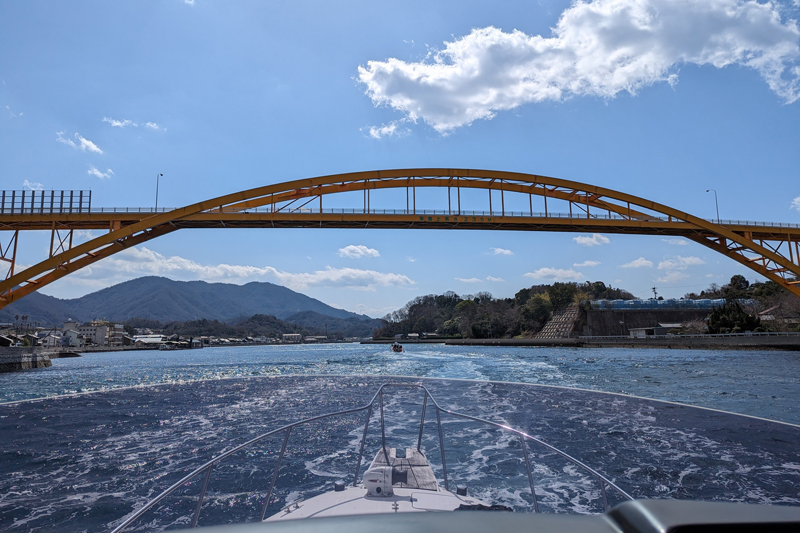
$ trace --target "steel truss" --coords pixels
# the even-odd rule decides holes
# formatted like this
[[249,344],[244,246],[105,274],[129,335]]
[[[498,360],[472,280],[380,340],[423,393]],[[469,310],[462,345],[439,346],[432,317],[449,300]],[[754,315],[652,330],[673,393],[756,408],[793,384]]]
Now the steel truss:
[[[800,297],[800,226],[739,222],[715,223],[650,200],[589,184],[530,174],[464,169],[402,169],[341,174],[279,183],[234,193],[164,212],[147,209],[114,208],[79,212],[43,212],[37,209],[0,215],[0,229],[13,231],[14,251],[8,276],[0,283],[0,308],[68,274],[122,250],[182,228],[291,227],[352,228],[482,229],[497,230],[593,232],[683,236],[741,263]],[[50,258],[19,272],[13,272],[18,230],[46,230],[52,230]],[[447,206],[433,212],[417,209],[417,191],[420,187],[447,190]],[[394,209],[373,209],[370,202],[373,191],[405,188],[405,205]],[[349,192],[362,192],[363,204],[349,209],[323,209],[324,196]],[[462,209],[463,190],[486,190],[489,211],[476,212]],[[109,232],[73,247],[72,232],[77,229],[103,229]],[[529,209],[523,212],[506,210],[507,194],[525,195]]]

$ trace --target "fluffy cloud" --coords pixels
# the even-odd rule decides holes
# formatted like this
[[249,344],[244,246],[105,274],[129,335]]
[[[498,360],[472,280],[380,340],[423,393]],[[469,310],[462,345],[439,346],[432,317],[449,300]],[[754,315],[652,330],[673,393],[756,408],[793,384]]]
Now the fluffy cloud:
[[[126,127],[139,127],[138,123],[134,121],[129,119],[119,120],[108,117],[103,117],[102,122],[108,123],[113,127],[125,128]],[[158,131],[166,131],[166,128],[160,127],[157,123],[153,122],[146,122],[143,126],[150,129]]]
[[31,182],[26,179],[26,180],[23,181],[23,187],[28,188],[26,189],[31,190],[40,191],[44,189],[44,188],[42,183],[35,182]]
[[[456,277],[455,280],[464,283],[479,283],[485,281],[477,277],[468,278],[464,278]],[[506,281],[503,278],[491,276],[486,276],[486,281],[493,282],[502,282]]]
[[139,125],[133,121],[128,119],[122,120],[116,120],[112,118],[108,117],[104,117],[101,121],[109,123],[112,127],[116,127],[123,128],[130,126],[136,127]]
[[491,248],[493,254],[496,255],[505,255],[509,256],[514,255],[514,252],[510,250],[494,247]]
[[78,133],[74,133],[74,140],[69,137],[64,137],[65,132],[61,131],[62,132],[56,132],[57,136],[57,141],[76,149],[102,154],[103,152],[98,146],[91,141],[83,137]]
[[445,43],[442,50],[431,52],[420,62],[407,62],[393,57],[384,61],[371,61],[358,68],[357,79],[376,106],[386,106],[402,112],[409,121],[423,120],[442,135],[479,119],[492,119],[498,111],[510,110],[527,103],[564,100],[576,96],[612,98],[621,92],[634,93],[656,83],[666,82],[673,86],[678,82],[678,69],[684,65],[699,65],[720,68],[733,65],[754,69],[785,102],[791,103],[800,98],[799,29],[795,20],[782,21],[781,3],[738,0],[595,0],[575,2],[563,12],[550,37],[526,34],[520,31],[505,32],[493,27],[473,29],[468,35]]
[[94,165],[90,165],[87,174],[102,179],[109,179],[115,173],[110,168],[105,172],[98,170]]
[[593,267],[597,266],[601,264],[601,262],[592,260],[587,260],[581,263],[575,263],[574,262],[573,267],[579,268],[582,267]]
[[401,137],[409,134],[410,130],[406,127],[401,127],[409,121],[406,119],[402,119],[378,126],[371,126],[366,128],[362,128],[362,131],[366,131],[370,137],[377,139],[385,137]]
[[338,256],[356,259],[366,257],[379,257],[380,253],[375,249],[370,248],[364,245],[349,245],[338,250]]
[[646,267],[648,268],[653,266],[653,262],[646,259],[642,257],[625,264],[619,266],[622,268],[639,268]]
[[800,212],[800,196],[799,196],[793,200],[791,206],[793,208]]
[[595,233],[590,236],[585,236],[581,235],[573,238],[573,240],[580,245],[585,246],[597,246],[610,243],[610,239],[609,239],[603,235]]
[[662,241],[670,245],[684,246],[688,244],[688,240],[681,238],[663,238]]
[[560,269],[545,267],[523,274],[525,277],[529,277],[535,279],[547,279],[557,281],[580,280],[585,278],[584,274],[571,269]]
[[261,267],[246,265],[231,265],[227,264],[203,265],[188,259],[177,256],[168,257],[145,247],[139,247],[126,250],[78,272],[82,278],[90,278],[94,284],[104,286],[124,280],[145,275],[159,275],[181,280],[198,279],[213,281],[245,282],[259,280],[269,280],[296,290],[301,290],[311,287],[335,287],[371,291],[379,287],[414,285],[414,281],[402,274],[380,272],[360,269],[327,267],[323,270],[297,273],[282,271],[270,266]]
[[664,283],[675,283],[683,280],[689,277],[688,275],[682,272],[678,271],[669,271],[663,276],[655,279],[657,282]]
[[659,269],[674,270],[683,270],[690,266],[704,265],[706,262],[700,258],[692,256],[686,257],[677,256],[677,259],[670,259],[659,262],[658,267]]

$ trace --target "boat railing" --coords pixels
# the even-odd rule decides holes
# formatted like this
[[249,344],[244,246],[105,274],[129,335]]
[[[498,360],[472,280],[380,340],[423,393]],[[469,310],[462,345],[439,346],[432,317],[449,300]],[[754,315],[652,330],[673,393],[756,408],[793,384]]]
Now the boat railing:
[[360,448],[352,485],[357,486],[364,454],[365,444],[374,405],[378,401],[380,412],[381,436],[382,451],[387,454],[385,430],[384,403],[384,390],[388,388],[416,388],[424,391],[424,395],[417,444],[417,450],[421,449],[426,410],[430,401],[436,412],[437,432],[442,464],[442,472],[445,490],[449,491],[449,484],[441,419],[442,414],[487,425],[519,436],[535,514],[539,512],[539,508],[534,484],[527,443],[530,441],[555,453],[581,469],[597,481],[605,512],[609,507],[606,487],[610,488],[623,498],[629,500],[634,499],[629,494],[605,476],[569,454],[538,438],[504,424],[465,414],[441,407],[431,393],[424,385],[413,383],[383,383],[367,404],[358,407],[311,417],[286,425],[253,438],[220,454],[186,475],[159,494],[113,529],[111,533],[119,533],[123,531],[164,499],[193,479],[201,475],[203,479],[197,503],[193,513],[190,527],[196,528],[214,467],[231,456],[272,436],[283,433],[283,439],[260,515],[263,522],[272,497],[282,460],[285,454],[290,434],[294,428],[324,419],[367,411],[366,419],[360,443]]

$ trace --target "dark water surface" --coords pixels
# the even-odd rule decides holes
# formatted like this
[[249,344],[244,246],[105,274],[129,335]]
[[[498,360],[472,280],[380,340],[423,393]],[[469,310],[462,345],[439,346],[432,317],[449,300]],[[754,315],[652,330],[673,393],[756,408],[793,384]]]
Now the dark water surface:
[[[626,393],[739,412],[794,423],[800,422],[798,354],[782,352],[635,350],[590,350],[412,345],[401,355],[374,344],[219,348],[180,352],[91,353],[82,358],[55,360],[49,369],[0,375],[0,395],[7,401],[81,392],[90,393],[0,405],[0,531],[103,531],[207,459],[254,436],[304,417],[360,405],[394,375],[420,376],[443,406],[518,427],[564,450],[604,473],[636,497],[690,498],[800,505],[800,427],[628,396],[558,388],[552,385]],[[443,423],[450,481],[469,484],[471,494],[526,511],[531,501],[518,440],[477,425],[444,418]],[[313,496],[339,479],[352,480],[364,414],[306,427],[292,434],[270,513],[295,499]],[[214,470],[200,525],[256,518],[281,444],[274,439]],[[530,448],[539,503],[546,512],[599,512],[599,492],[592,480],[552,454]],[[391,445],[412,445],[418,426],[421,396],[409,390],[387,396],[387,438]],[[198,491],[196,481],[179,496],[146,517],[142,530],[186,526],[186,515]],[[423,444],[438,476],[442,475],[434,415],[428,410]],[[376,417],[366,447],[369,459],[379,447]]]

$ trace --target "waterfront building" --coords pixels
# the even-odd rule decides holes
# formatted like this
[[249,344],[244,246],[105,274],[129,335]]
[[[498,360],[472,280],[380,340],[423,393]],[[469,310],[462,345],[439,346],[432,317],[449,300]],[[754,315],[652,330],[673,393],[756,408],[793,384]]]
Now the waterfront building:
[[77,330],[71,329],[66,329],[63,333],[62,338],[62,342],[61,346],[66,347],[84,347],[84,340],[81,334]]

